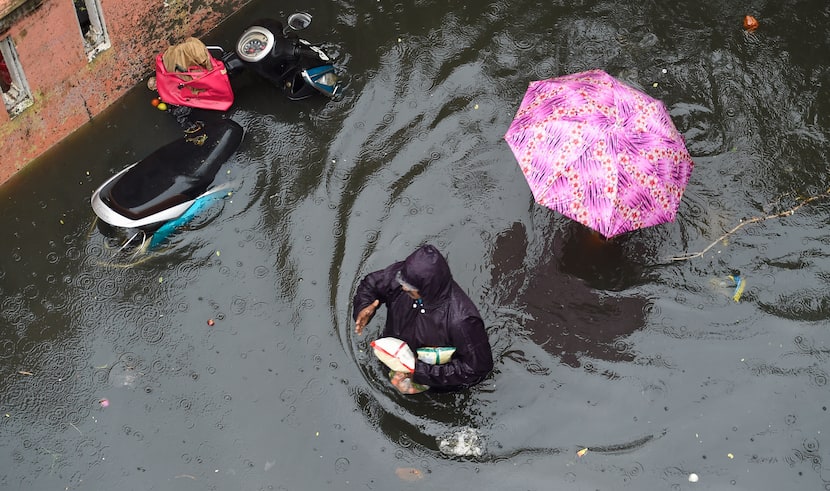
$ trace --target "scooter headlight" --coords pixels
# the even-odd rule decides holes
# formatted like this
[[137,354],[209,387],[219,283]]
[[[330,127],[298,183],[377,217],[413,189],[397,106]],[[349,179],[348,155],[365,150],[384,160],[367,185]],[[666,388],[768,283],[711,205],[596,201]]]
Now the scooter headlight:
[[317,82],[331,87],[335,87],[338,82],[338,77],[334,72],[330,72],[323,75]]
[[323,66],[308,69],[301,71],[302,77],[307,84],[312,86],[320,92],[330,97],[336,94],[338,87],[338,78],[332,65]]

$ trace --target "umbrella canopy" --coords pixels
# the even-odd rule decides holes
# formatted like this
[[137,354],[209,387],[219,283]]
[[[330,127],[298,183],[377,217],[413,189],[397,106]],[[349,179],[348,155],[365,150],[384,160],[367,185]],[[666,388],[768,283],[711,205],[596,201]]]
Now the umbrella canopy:
[[595,230],[607,238],[636,229],[673,221],[694,164],[663,103],[623,83],[601,70],[593,70],[530,83],[515,117],[505,136],[538,203],[548,207]]

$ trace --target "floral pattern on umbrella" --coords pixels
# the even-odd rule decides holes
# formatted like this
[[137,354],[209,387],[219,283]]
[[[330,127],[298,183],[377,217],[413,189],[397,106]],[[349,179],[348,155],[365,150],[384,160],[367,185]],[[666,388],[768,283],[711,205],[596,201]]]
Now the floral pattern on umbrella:
[[623,83],[601,70],[593,70],[530,83],[515,117],[504,137],[513,152],[537,202],[585,225],[609,238],[632,230],[673,221],[694,165],[681,135],[674,125],[663,103]]

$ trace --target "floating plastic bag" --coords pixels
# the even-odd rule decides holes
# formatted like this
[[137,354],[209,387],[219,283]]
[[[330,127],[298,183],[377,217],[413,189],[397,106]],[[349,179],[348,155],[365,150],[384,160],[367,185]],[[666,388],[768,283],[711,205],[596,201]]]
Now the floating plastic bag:
[[481,456],[485,450],[485,444],[481,434],[478,429],[471,427],[463,427],[455,431],[442,437],[437,439],[440,451],[446,455],[459,456]]
[[735,274],[720,278],[714,278],[710,279],[710,284],[714,290],[730,297],[736,303],[740,301],[746,287],[746,279],[736,272]]
[[392,337],[384,337],[371,342],[375,355],[388,367],[394,371],[403,372],[414,373],[415,368],[415,357],[411,349],[405,341]]
[[743,278],[739,274],[735,274],[728,277],[735,282],[735,286],[732,298],[736,303],[739,302],[742,295],[745,289],[746,284]]
[[437,365],[443,364],[449,362],[457,349],[454,347],[423,347],[416,350],[418,359],[423,362],[428,364]]

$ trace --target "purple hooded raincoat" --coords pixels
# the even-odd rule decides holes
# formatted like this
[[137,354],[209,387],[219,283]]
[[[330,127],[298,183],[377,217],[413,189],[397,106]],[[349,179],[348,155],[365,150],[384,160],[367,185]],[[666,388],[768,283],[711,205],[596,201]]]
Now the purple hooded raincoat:
[[[387,306],[388,312],[382,337],[394,337],[405,341],[413,351],[423,347],[453,346],[457,349],[449,363],[433,365],[417,361],[413,381],[440,390],[456,390],[480,383],[494,367],[491,349],[483,321],[475,305],[453,279],[447,261],[436,248],[430,245],[423,245],[403,261],[394,263],[386,268],[369,274],[361,281],[354,297],[353,318],[376,299]],[[405,282],[417,288],[421,298],[421,302],[412,299],[402,288],[396,277],[399,272]]]

